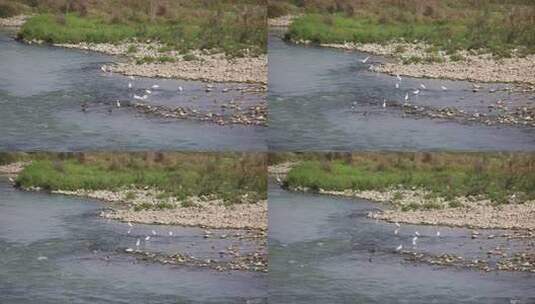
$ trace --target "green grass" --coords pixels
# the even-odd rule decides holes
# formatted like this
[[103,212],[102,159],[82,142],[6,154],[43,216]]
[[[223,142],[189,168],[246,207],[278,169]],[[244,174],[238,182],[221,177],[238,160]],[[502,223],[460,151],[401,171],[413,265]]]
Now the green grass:
[[508,6],[490,5],[477,9],[472,9],[468,6],[457,8],[456,15],[440,17],[425,17],[400,9],[384,9],[379,13],[361,9],[358,14],[345,12],[321,13],[309,13],[294,21],[287,34],[287,38],[295,40],[307,40],[317,43],[340,43],[348,41],[362,43],[384,43],[395,40],[414,41],[424,41],[438,48],[452,53],[457,50],[484,49],[498,57],[506,57],[511,55],[512,48],[523,48],[526,53],[535,53],[535,28],[532,21],[535,14],[535,5],[528,6],[528,9],[511,10]]
[[247,194],[256,199],[265,199],[267,190],[265,168],[265,158],[260,154],[241,154],[223,153],[219,155],[207,153],[192,153],[120,154],[116,155],[104,153],[100,154],[68,154],[63,156],[51,154],[48,159],[38,159],[33,161],[31,165],[27,166],[17,178],[16,183],[23,187],[39,187],[46,190],[74,190],[78,189],[97,190],[117,190],[133,186],[138,187],[148,186],[162,191],[167,195],[183,199],[187,197],[213,194],[231,203],[238,203],[240,195]]
[[[348,189],[361,190],[386,190],[401,185],[406,188],[416,187],[431,191],[433,195],[452,200],[456,197],[475,195],[484,195],[497,204],[506,203],[509,196],[515,193],[523,193],[522,201],[535,199],[535,155],[467,154],[399,154],[391,154],[362,154],[330,156],[328,158],[316,155],[307,155],[303,161],[289,172],[286,183],[291,187],[304,186],[316,191],[319,189],[340,191]],[[426,208],[432,209],[440,206],[431,202]],[[457,202],[452,202],[455,207]]]
[[190,50],[197,49],[207,49],[220,51],[232,56],[241,56],[247,54],[258,55],[266,52],[267,34],[264,19],[264,11],[258,7],[251,8],[247,5],[247,9],[236,5],[222,4],[214,9],[206,8],[194,8],[182,7],[175,9],[180,16],[151,19],[143,16],[106,16],[101,13],[81,16],[78,12],[65,13],[45,11],[29,19],[19,32],[19,37],[28,40],[35,39],[42,40],[48,43],[77,43],[81,42],[104,43],[116,43],[126,40],[149,40],[162,42],[169,49],[173,49],[185,53]]

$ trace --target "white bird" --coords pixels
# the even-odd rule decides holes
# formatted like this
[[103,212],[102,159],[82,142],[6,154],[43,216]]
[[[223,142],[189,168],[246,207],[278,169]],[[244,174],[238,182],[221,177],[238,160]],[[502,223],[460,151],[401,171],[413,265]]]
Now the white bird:
[[151,88],[156,89],[160,87],[160,86],[156,84],[155,84],[151,86],[153,87]]
[[128,222],[128,226],[130,227],[134,227],[133,226],[131,222]]
[[136,242],[136,247],[139,247],[141,242],[139,238],[138,238]]
[[441,234],[440,231],[437,231],[436,234],[437,237],[440,237]]
[[40,256],[36,259],[40,261],[41,261],[49,259],[45,256]]
[[10,177],[8,178],[9,182],[13,183],[16,181],[12,178]]
[[183,90],[182,86],[179,86],[178,89],[179,92],[182,92]]
[[131,232],[131,227],[127,232],[127,234],[130,234]]
[[384,99],[382,105],[383,108],[386,108],[386,99]]
[[401,243],[396,249],[396,251],[398,251],[402,250],[403,247]]
[[416,244],[416,242],[418,238],[416,235],[415,237],[413,237],[412,241],[412,245],[415,246]]
[[408,101],[409,100],[409,96],[408,92],[405,96],[405,101]]
[[395,235],[398,235],[399,231],[399,228],[397,228],[394,232]]
[[395,222],[395,224],[399,229],[400,225],[398,222]]
[[146,236],[145,238],[145,242],[146,241],[150,240],[151,237],[150,236]]
[[417,231],[415,231],[415,235],[418,236],[420,236],[420,233]]
[[280,177],[276,177],[276,179],[277,183],[282,184],[282,179],[281,181]]
[[120,108],[121,106],[121,104],[119,100],[117,100],[116,103],[117,108]]
[[444,86],[441,86],[441,89],[444,91],[448,90],[448,88]]
[[402,79],[398,73],[396,76],[398,80],[399,81],[403,80]]
[[173,236],[173,232],[171,231],[169,231],[169,236]]
[[151,90],[147,89],[144,91],[148,94],[151,94],[153,92]]
[[142,98],[144,100],[148,98],[148,95],[143,95]]
[[396,89],[399,89],[400,86],[399,83],[396,83],[395,85]]
[[426,86],[422,83],[421,85],[420,83],[420,88],[425,90],[426,88]]
[[152,235],[157,235],[156,231],[154,230],[151,231]]
[[419,95],[420,91],[419,89],[415,89],[417,90],[413,91],[413,94],[417,95],[418,93]]
[[367,57],[360,61],[363,63],[366,63],[369,59],[370,57],[369,56]]
[[145,99],[141,96],[137,96],[139,95],[134,94],[133,98],[136,99],[141,100]]
[[101,66],[101,70],[104,72],[106,72],[106,68],[103,64],[103,66]]
[[129,75],[129,79],[134,80],[135,80],[135,77],[131,75],[130,77]]
[[128,88],[132,88],[132,84],[130,81],[128,84]]
[[374,67],[375,66],[371,65],[368,67],[368,70],[372,71]]

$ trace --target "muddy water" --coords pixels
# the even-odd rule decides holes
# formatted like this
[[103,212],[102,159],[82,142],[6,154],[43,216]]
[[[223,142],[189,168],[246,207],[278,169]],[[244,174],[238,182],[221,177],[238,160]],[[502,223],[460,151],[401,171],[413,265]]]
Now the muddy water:
[[[492,272],[488,273],[460,268],[447,268],[405,261],[394,249],[400,244],[410,249],[415,230],[420,232],[421,236],[414,251],[431,253],[454,252],[468,257],[475,256],[505,240],[470,239],[469,230],[442,227],[402,225],[398,235],[394,234],[395,225],[370,219],[365,216],[382,205],[359,199],[347,199],[288,192],[273,185],[270,189],[270,216],[269,220],[270,266],[269,278],[270,294],[270,303],[510,303],[516,300],[520,303],[535,303],[535,274],[523,273]],[[441,230],[441,238],[436,237],[436,230]],[[523,244],[508,244],[512,247]]]
[[[0,183],[0,279],[0,303],[207,303],[265,303],[267,296],[265,274],[249,272],[222,272],[192,267],[155,264],[138,260],[124,252],[125,248],[134,247],[137,239],[142,238],[140,250],[166,253],[185,252],[200,258],[212,258],[216,251],[236,243],[232,240],[204,239],[202,229],[160,225],[135,225],[128,235],[128,224],[102,219],[96,215],[105,206],[96,201],[70,197],[17,191],[3,180]],[[151,235],[153,229],[157,234],[148,241],[144,241],[145,235]],[[242,243],[242,247],[247,251],[250,244]],[[173,236],[169,236],[168,231],[173,231]]]
[[[443,149],[466,150],[535,150],[535,128],[500,126],[488,126],[475,123],[461,123],[445,120],[404,116],[399,106],[391,106],[404,102],[404,97],[408,92],[412,104],[438,108],[453,106],[471,113],[488,113],[488,106],[494,104],[499,100],[513,101],[520,106],[535,101],[535,96],[503,91],[509,86],[505,84],[483,84],[479,92],[474,92],[470,82],[403,77],[399,89],[395,87],[396,77],[369,71],[369,66],[385,60],[373,55],[365,65],[360,61],[369,55],[363,53],[288,44],[281,40],[279,33],[272,32],[269,38],[269,108],[270,112],[269,147],[276,150],[352,150],[357,149],[380,150],[428,150]],[[422,84],[427,88],[416,95],[412,93]],[[387,108],[382,107],[383,99],[387,99]],[[443,85],[447,87],[447,92],[440,89]]]
[[[173,108],[182,107],[216,112],[222,104],[234,99],[244,107],[257,103],[262,98],[256,93],[245,94],[238,90],[244,85],[236,84],[219,84],[210,92],[206,92],[206,84],[196,81],[138,78],[133,81],[127,77],[103,72],[99,67],[119,59],[95,53],[44,46],[28,45],[17,42],[4,32],[0,32],[0,126],[0,150],[59,150],[63,151],[78,150],[115,149],[132,150],[155,149],[206,150],[265,150],[265,127],[257,127],[237,125],[229,126],[220,126],[207,122],[167,119],[142,115],[132,108],[123,106],[133,100],[133,94],[144,95],[146,89],[153,91],[144,102],[156,105],[165,105]],[[116,102],[119,98],[123,103],[122,108],[116,108]],[[81,108],[84,103],[88,106],[85,112]],[[128,88],[129,81],[133,83],[133,89]],[[152,85],[160,85],[159,89],[152,89]],[[179,93],[179,86],[184,90]]]

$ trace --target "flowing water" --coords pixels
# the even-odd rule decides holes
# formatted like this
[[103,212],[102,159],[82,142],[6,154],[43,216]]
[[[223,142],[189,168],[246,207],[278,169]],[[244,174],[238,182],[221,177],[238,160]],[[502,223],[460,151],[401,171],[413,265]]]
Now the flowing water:
[[[128,235],[128,224],[99,218],[97,213],[104,207],[102,203],[85,199],[16,190],[2,178],[0,188],[0,303],[265,303],[267,296],[265,274],[249,272],[222,272],[192,267],[155,264],[137,260],[124,252],[125,248],[134,247],[137,239],[142,238],[141,250],[168,253],[179,251],[203,258],[210,258],[221,249],[231,245],[232,240],[204,239],[202,229],[160,225],[135,225]],[[158,234],[145,242],[144,237],[151,234],[152,229]],[[175,232],[169,237],[168,231]]]
[[[198,81],[191,81],[164,79],[154,79],[138,77],[133,81],[124,76],[103,72],[100,67],[117,59],[96,53],[45,46],[29,45],[17,42],[7,32],[0,32],[0,150],[50,150],[59,151],[111,149],[132,150],[156,149],[205,150],[265,150],[265,127],[258,127],[238,125],[228,126],[219,126],[213,123],[187,120],[164,119],[140,114],[131,107],[115,108],[116,100],[131,101],[134,93],[142,95],[147,88],[153,91],[145,103],[158,105],[191,107],[202,110],[218,107],[220,102],[234,98],[243,99],[246,105],[259,96],[243,96],[232,88],[239,88],[241,84],[227,84],[227,94],[219,90],[220,83],[213,92],[206,92],[205,85]],[[81,107],[85,102],[88,106],[84,113]],[[128,82],[133,82],[133,89],[128,89]],[[155,84],[160,85],[158,89],[150,88]],[[179,86],[183,87],[183,92],[178,91]]]
[[[432,253],[451,252],[469,257],[475,256],[505,240],[471,239],[467,229],[402,224],[399,235],[394,234],[395,225],[388,223],[367,218],[368,212],[377,210],[382,205],[359,199],[349,199],[289,192],[271,184],[269,195],[270,199],[269,230],[270,268],[269,273],[270,303],[426,303],[535,303],[535,273],[484,272],[460,268],[448,268],[405,261],[395,250],[400,243],[409,248],[415,231],[422,234],[415,250]],[[442,231],[440,238],[436,237],[436,230]],[[509,244],[509,246],[523,246],[520,244]]]
[[[507,126],[490,126],[474,123],[465,123],[403,115],[399,107],[389,106],[382,108],[383,99],[390,105],[403,103],[405,94],[409,93],[411,103],[435,107],[454,106],[469,112],[487,113],[489,105],[501,99],[509,101],[533,102],[535,97],[502,91],[507,84],[485,84],[479,92],[474,93],[470,82],[403,77],[399,89],[395,89],[396,77],[367,70],[369,65],[383,61],[381,57],[371,56],[366,65],[359,61],[369,55],[363,53],[297,45],[285,43],[277,32],[271,32],[269,39],[269,95],[270,125],[268,135],[268,146],[275,150],[432,150],[443,149],[466,150],[535,150],[535,128]],[[427,88],[418,95],[412,94],[422,83]],[[442,91],[441,85],[447,86],[448,91]]]

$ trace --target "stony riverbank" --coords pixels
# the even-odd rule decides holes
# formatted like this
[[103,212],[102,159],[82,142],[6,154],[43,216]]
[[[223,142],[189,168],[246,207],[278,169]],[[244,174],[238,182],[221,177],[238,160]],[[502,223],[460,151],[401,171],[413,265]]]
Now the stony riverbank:
[[26,161],[20,161],[22,162],[17,162],[11,163],[4,165],[0,165],[0,174],[12,175],[16,175],[20,173],[24,168],[26,166],[30,164],[32,162]]
[[[454,54],[447,54],[443,51],[428,51],[435,48],[424,43],[416,43],[394,42],[383,44],[368,43],[362,44],[349,42],[341,44],[321,44],[321,46],[348,50],[354,50],[392,58],[392,61],[371,65],[372,70],[393,75],[402,75],[420,78],[435,78],[484,82],[521,83],[535,85],[535,55],[522,55],[517,52],[512,54],[511,58],[496,58],[492,54],[481,52],[461,51]],[[300,41],[297,43],[311,43],[308,41]]]
[[5,18],[0,18],[0,26],[3,27],[7,27],[18,28],[22,26],[30,16],[26,15],[16,15],[18,16],[14,16]]
[[[349,197],[356,197],[368,200],[387,203],[393,208],[368,214],[371,218],[400,223],[435,225],[489,229],[535,230],[535,201],[519,201],[520,194],[510,197],[507,204],[496,205],[490,200],[482,196],[458,197],[452,200],[448,200],[421,189],[410,189],[397,188],[384,191],[371,190],[367,191],[346,190],[342,191],[331,191],[319,189],[319,194]],[[310,193],[311,189],[299,187],[290,190]]]
[[268,18],[268,25],[269,27],[286,28],[290,26],[294,19],[298,18],[300,16],[298,15],[286,15],[282,16],[273,18]]
[[100,190],[53,191],[51,193],[92,198],[108,202],[117,203],[113,209],[101,212],[101,216],[122,221],[150,224],[163,224],[187,226],[196,226],[213,228],[252,229],[263,230],[267,229],[267,201],[252,201],[244,195],[241,202],[229,205],[222,200],[212,196],[198,197],[191,197],[181,201],[174,197],[168,196],[157,190],[148,188],[142,189],[131,188],[118,191]]
[[[174,50],[169,50],[161,43],[149,41],[143,42],[126,41],[119,44],[99,43],[56,44],[54,46],[99,52],[112,55],[124,56],[127,60],[103,68],[108,71],[131,76],[174,78],[215,82],[231,82],[267,84],[267,56],[263,55],[257,56],[249,56],[230,58],[222,53],[215,53],[208,51],[193,51],[187,54],[182,54]],[[28,43],[41,43],[41,41],[31,41]]]

